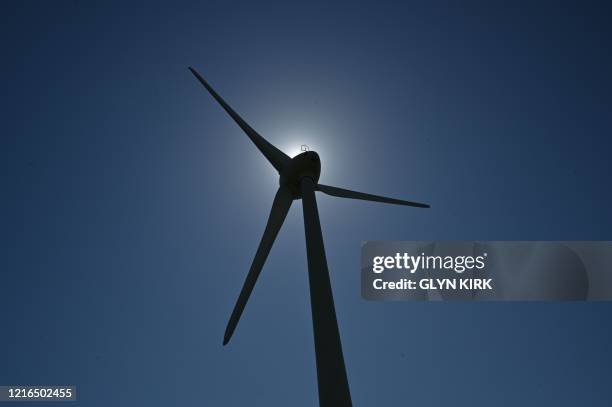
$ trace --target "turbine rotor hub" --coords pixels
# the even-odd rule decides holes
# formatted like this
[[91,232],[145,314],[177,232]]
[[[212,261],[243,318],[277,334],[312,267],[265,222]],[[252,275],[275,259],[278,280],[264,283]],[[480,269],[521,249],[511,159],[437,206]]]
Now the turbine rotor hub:
[[321,165],[319,155],[313,151],[306,151],[294,157],[283,169],[280,174],[279,185],[288,187],[296,200],[301,198],[300,182],[303,177],[308,177],[312,179],[315,184],[318,182],[321,169]]

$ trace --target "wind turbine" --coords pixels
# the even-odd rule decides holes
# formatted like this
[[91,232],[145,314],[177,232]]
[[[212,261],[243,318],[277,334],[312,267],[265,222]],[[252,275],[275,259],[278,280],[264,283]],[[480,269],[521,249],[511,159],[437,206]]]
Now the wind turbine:
[[321,167],[319,156],[315,151],[306,151],[292,158],[288,156],[267,141],[252,128],[235,112],[193,67],[188,68],[212,96],[232,118],[279,173],[279,188],[276,194],[264,233],[245,281],[225,331],[223,346],[228,343],[235,329],[271,248],[293,201],[302,199],[307,254],[310,294],[315,346],[319,402],[321,407],[343,407],[352,405],[333,299],[322,234],[315,195],[316,190],[332,196],[388,203],[423,208],[429,208],[427,204],[396,199],[348,190],[318,183]]

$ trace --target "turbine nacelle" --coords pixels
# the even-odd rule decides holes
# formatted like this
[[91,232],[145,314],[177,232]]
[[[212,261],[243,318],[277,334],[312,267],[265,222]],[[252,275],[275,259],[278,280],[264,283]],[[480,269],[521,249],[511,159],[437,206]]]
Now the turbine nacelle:
[[295,199],[301,199],[302,197],[300,186],[300,182],[302,178],[307,177],[311,178],[316,185],[320,177],[321,165],[319,155],[313,151],[306,151],[296,156],[290,160],[280,172],[280,176],[279,183],[281,187],[285,187],[289,189]]

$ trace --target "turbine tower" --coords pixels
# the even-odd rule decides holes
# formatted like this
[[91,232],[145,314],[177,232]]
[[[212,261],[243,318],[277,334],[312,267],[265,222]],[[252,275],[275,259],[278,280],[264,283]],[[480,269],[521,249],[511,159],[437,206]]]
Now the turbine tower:
[[227,344],[231,338],[272,246],[293,201],[302,199],[307,255],[312,318],[313,322],[319,400],[320,407],[344,407],[352,405],[333,299],[322,234],[315,195],[316,190],[332,196],[388,203],[423,208],[429,208],[426,204],[378,196],[325,185],[318,183],[321,167],[319,156],[315,151],[306,151],[292,158],[288,156],[271,144],[260,135],[235,112],[193,67],[188,68],[212,96],[232,118],[279,173],[279,188],[274,199],[265,230],[241,291],[228,323],[223,340],[223,346]]

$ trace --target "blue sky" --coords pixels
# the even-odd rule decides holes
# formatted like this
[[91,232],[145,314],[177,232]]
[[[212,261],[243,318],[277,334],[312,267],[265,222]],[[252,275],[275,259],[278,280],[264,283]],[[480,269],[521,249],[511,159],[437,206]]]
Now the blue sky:
[[485,2],[454,5],[444,2],[333,2],[299,2],[111,3],[2,3],[0,25],[3,129],[0,165],[2,177],[0,316],[5,323],[0,342],[0,384],[76,384],[81,406],[186,405],[221,406],[313,406],[317,399],[301,203],[294,203],[229,347],[221,347],[223,331],[259,241],[277,185],[275,171],[190,74],[186,66],[195,66],[242,116],[268,140],[290,154],[305,143],[321,154],[323,183],[429,203],[432,209],[421,210],[319,196],[319,208],[353,401],[356,406],[410,405],[531,406],[609,406],[612,347],[609,303],[476,304],[374,303],[360,299],[359,248],[364,240],[513,240],[610,240],[611,100],[610,8],[604,3]]

